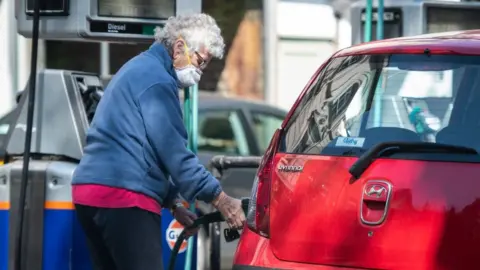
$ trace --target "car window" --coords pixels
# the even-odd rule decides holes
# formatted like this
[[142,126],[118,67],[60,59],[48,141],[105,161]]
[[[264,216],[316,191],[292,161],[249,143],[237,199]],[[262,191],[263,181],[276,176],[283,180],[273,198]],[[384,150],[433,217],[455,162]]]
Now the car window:
[[0,135],[6,135],[8,132],[9,128],[9,124],[1,124],[0,122]]
[[[423,55],[394,54],[390,55],[366,55],[334,58],[311,85],[287,124],[283,136],[282,152],[305,154],[357,156],[379,143],[390,141],[439,143],[470,147],[480,151],[480,144],[478,130],[480,130],[480,80],[476,79],[480,74],[480,57],[475,56],[445,55]],[[410,158],[427,159],[431,158],[451,159],[456,157],[440,153],[430,154],[413,153]]]
[[269,114],[258,112],[251,112],[252,117],[254,126],[253,127],[258,146],[261,153],[265,152],[275,131],[280,127],[283,121],[283,117],[277,115]]
[[199,132],[198,141],[198,151],[214,152],[216,153],[230,155],[249,155],[250,153],[244,128],[238,112],[234,111],[204,111],[199,112],[198,121]]

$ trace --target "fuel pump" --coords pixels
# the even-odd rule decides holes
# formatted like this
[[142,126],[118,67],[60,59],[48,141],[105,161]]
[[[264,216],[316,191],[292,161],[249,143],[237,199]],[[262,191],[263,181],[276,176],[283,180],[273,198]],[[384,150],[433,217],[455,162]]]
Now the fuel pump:
[[[427,0],[423,1],[413,0],[362,0],[354,3],[351,7],[352,43],[357,44],[362,42],[386,38],[392,38],[434,33],[452,31],[480,29],[480,21],[477,19],[480,14],[480,2],[442,1],[431,1]],[[382,32],[380,36],[376,32]]]
[[[30,0],[17,0],[16,5],[16,15],[19,35],[33,39],[31,77],[26,90],[19,101],[17,115],[7,136],[6,149],[9,162],[0,167],[0,269],[50,269],[54,270],[71,269],[91,269],[84,237],[75,217],[71,196],[71,177],[82,155],[87,130],[103,91],[103,85],[97,74],[63,70],[46,70],[36,71],[36,44],[38,39],[87,41],[94,42],[104,41],[121,42],[153,42],[154,29],[163,25],[170,16],[201,12],[201,0],[170,0],[159,3],[145,0],[58,0],[54,1]],[[189,145],[192,151],[196,151],[197,102],[198,88],[186,89],[185,112],[186,124],[190,140]],[[163,247],[163,260],[167,263],[181,227],[173,218],[169,211],[165,209],[162,213]],[[189,242],[181,245],[175,269],[195,269],[196,251],[195,236]],[[195,203],[190,202],[193,211]]]

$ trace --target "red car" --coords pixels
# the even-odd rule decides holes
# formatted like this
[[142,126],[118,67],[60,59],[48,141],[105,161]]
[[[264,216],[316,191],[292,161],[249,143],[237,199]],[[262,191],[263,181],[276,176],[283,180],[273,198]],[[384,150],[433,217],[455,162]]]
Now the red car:
[[[474,30],[409,37],[366,43],[339,51],[316,72],[273,137],[263,159],[253,186],[247,221],[237,248],[233,269],[238,270],[273,269],[453,269],[457,270],[480,269],[480,145],[480,30]],[[418,111],[423,111],[440,120],[434,121],[411,115],[412,107],[422,103]]]

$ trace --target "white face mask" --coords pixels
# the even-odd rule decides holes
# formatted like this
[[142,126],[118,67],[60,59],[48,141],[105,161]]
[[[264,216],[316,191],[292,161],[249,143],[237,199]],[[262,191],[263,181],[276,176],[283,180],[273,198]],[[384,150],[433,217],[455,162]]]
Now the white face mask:
[[180,88],[184,88],[192,86],[199,83],[202,73],[199,69],[192,65],[189,65],[183,68],[177,69],[176,68],[176,72]]

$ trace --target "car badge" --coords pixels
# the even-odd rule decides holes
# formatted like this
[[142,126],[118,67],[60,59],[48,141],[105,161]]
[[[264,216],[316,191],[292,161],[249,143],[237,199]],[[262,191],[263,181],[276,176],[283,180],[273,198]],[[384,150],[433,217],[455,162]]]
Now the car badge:
[[372,226],[374,225],[378,225],[384,222],[387,216],[388,211],[390,202],[392,195],[393,186],[387,181],[383,180],[368,180],[364,186],[361,194],[360,213],[360,219],[364,224]]
[[375,197],[377,198],[386,197],[388,191],[386,187],[380,184],[374,184],[365,188],[365,195],[368,197]]
[[295,165],[279,165],[278,168],[279,171],[284,172],[299,172],[303,171],[303,166]]

